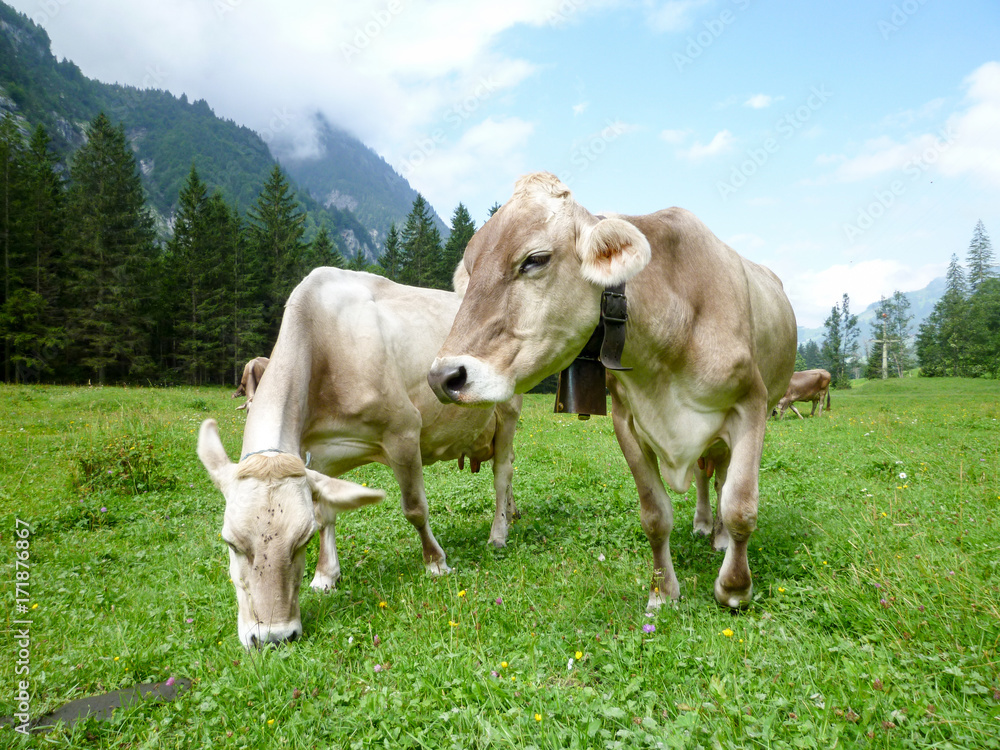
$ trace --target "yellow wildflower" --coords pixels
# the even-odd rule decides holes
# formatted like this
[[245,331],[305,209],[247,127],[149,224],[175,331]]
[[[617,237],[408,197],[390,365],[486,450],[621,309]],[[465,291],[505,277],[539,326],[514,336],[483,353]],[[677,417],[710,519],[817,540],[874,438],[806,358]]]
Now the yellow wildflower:
[[721,632],[723,635],[728,638],[733,636],[734,635],[734,631],[729,628],[727,628]]
[[575,654],[575,660],[579,660],[583,657],[583,653],[580,651],[576,651]]

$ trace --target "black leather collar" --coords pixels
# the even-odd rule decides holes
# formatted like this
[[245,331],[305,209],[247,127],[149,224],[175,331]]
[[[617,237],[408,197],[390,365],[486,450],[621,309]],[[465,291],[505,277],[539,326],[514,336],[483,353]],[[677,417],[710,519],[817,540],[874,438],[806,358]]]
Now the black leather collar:
[[621,364],[621,358],[623,353],[626,337],[627,307],[627,299],[625,293],[625,283],[605,288],[601,300],[601,318],[595,333],[603,328],[603,339],[600,352],[600,360],[606,369],[617,371],[627,371],[632,369]]

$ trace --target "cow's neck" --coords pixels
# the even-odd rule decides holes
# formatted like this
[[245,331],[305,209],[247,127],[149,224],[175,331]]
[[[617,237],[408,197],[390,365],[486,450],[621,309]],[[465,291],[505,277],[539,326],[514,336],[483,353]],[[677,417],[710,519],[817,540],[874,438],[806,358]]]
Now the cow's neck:
[[309,367],[288,367],[288,362],[272,357],[272,362],[250,408],[244,432],[242,455],[259,450],[275,449],[299,455],[301,444],[301,432],[305,423],[308,399],[309,379]]

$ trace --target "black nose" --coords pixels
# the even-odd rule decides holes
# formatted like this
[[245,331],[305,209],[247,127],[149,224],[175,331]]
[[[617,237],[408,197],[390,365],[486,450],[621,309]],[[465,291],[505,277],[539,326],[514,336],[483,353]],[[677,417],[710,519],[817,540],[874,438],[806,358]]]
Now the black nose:
[[441,367],[432,369],[428,375],[428,384],[442,403],[450,403],[457,402],[462,391],[467,383],[467,371],[464,365],[459,366]]

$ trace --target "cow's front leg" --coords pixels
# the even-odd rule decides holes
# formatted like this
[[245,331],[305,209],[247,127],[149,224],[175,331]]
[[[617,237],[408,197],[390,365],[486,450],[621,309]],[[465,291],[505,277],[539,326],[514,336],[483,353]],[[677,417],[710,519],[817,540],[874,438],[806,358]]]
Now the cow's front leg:
[[679,600],[679,585],[674,571],[670,552],[669,539],[673,523],[671,502],[661,480],[655,455],[641,446],[633,428],[631,415],[623,413],[627,411],[616,398],[613,402],[613,419],[616,436],[634,478],[639,496],[641,525],[649,541],[653,555],[653,579],[650,585],[647,609],[657,609],[669,600]]
[[518,515],[513,496],[514,435],[520,410],[521,396],[516,396],[517,406],[510,404],[499,404],[496,408],[497,425],[494,440],[493,472],[496,501],[495,513],[488,542],[496,548],[506,547],[510,524]]
[[315,574],[310,586],[317,590],[327,590],[335,588],[336,584],[340,577],[341,573],[335,538],[335,517],[327,525],[322,527],[319,532],[320,544]]
[[766,409],[765,396],[737,406],[730,431],[733,440],[731,457],[727,470],[721,479],[718,514],[727,537],[725,556],[714,586],[715,597],[721,605],[736,609],[748,605],[752,596],[752,581],[747,554],[749,539],[756,527],[758,511],[758,493],[759,469],[762,454]]
[[419,454],[419,432],[406,439],[405,434],[402,441],[396,445],[397,451],[389,450],[390,465],[401,490],[401,506],[404,515],[417,531],[421,541],[424,564],[427,572],[433,575],[442,575],[450,572],[444,552],[436,540],[430,528],[428,514],[428,505],[425,493],[421,458]]

